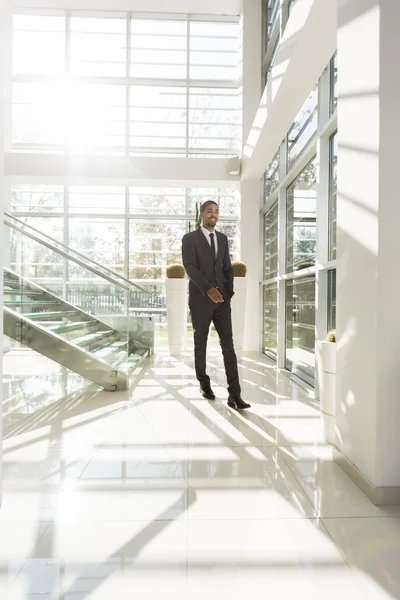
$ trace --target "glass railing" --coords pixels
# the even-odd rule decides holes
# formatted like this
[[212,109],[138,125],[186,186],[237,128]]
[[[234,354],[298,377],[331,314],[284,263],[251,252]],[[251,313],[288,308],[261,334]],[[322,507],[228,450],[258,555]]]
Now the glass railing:
[[[156,307],[159,301],[157,296],[122,278],[115,278],[114,273],[91,260],[85,264],[85,257],[60,244],[53,244],[50,237],[38,234],[30,228],[22,228],[16,219],[10,219],[8,215],[4,219],[6,266],[4,270],[4,333],[16,341],[52,359],[89,380],[109,389],[123,389],[127,384],[127,376],[137,362],[154,344],[154,332],[153,319],[146,313],[152,306]],[[140,307],[144,309],[140,317]]]
[[9,257],[9,265],[12,270],[54,293],[85,311],[95,315],[104,316],[152,314],[162,311],[165,301],[162,295],[144,288],[89,257],[59,242],[16,217],[6,213],[4,220],[9,249],[6,253]]

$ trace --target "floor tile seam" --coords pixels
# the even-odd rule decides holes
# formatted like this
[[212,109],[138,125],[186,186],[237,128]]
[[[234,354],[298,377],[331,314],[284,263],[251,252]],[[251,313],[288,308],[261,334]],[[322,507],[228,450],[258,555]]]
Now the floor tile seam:
[[281,448],[277,447],[277,450],[282,459],[295,479],[304,496],[305,497],[318,518],[320,518],[319,512],[318,511],[309,497],[307,491],[304,487],[301,482],[292,469],[290,465],[286,460],[284,455],[280,449]]
[[324,522],[324,518],[320,518],[321,523],[328,537],[332,542],[342,557],[345,563],[348,567],[350,569],[354,569],[355,565],[351,564],[346,557],[345,553],[335,541]]
[[[54,518],[52,520],[43,522],[48,524],[47,525],[43,530],[42,534],[39,536],[37,536],[36,542],[32,548],[30,550],[27,557],[24,559],[22,564],[17,572],[14,577],[12,581],[16,581],[29,560],[31,560],[36,550],[45,534],[47,533],[53,522]],[[38,523],[42,523],[42,520],[41,522]]]

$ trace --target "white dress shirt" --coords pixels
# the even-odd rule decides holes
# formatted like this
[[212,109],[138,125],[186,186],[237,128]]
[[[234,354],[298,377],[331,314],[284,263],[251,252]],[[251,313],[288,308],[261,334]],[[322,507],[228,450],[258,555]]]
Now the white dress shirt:
[[210,233],[214,233],[214,239],[215,251],[217,257],[218,251],[218,243],[217,236],[215,230],[212,232],[208,231],[207,229],[202,226],[201,225],[201,229],[209,244],[211,247],[211,242]]

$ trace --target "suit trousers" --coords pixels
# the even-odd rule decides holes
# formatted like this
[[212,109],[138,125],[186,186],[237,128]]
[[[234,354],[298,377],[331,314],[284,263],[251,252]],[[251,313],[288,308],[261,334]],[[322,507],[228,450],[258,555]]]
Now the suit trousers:
[[206,372],[206,350],[210,324],[213,322],[219,337],[220,346],[222,350],[229,394],[234,397],[240,397],[241,390],[239,382],[237,359],[234,348],[232,331],[231,308],[230,300],[226,299],[221,303],[215,303],[207,296],[198,296],[190,306],[190,310],[194,334],[194,346],[195,368],[197,378],[201,385],[210,385],[210,379]]

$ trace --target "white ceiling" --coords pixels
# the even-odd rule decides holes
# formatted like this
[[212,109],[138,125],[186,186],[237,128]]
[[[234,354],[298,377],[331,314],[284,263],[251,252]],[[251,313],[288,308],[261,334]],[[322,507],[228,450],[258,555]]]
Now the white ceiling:
[[235,16],[241,13],[242,0],[11,0],[11,5],[15,8],[75,9],[109,11],[129,11],[150,13],[154,12],[163,13],[172,13],[204,15],[222,15]]

